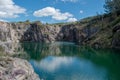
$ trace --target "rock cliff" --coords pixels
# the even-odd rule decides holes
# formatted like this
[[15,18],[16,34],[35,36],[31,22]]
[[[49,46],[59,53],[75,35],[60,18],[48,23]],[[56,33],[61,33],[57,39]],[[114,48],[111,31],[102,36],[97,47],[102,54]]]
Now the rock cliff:
[[120,49],[120,24],[116,25],[113,29],[113,33],[112,46],[114,48]]
[[28,28],[22,37],[21,40],[23,42],[27,41],[28,42],[46,42],[47,43],[56,41],[56,38],[58,34],[60,31],[60,27],[58,26],[44,25],[40,24],[42,25],[36,24],[38,23],[36,23],[30,24],[30,28],[29,26]]
[[57,41],[61,41],[76,42],[82,41],[86,36],[83,32],[82,29],[78,29],[77,27],[81,25],[71,25],[73,24],[65,25],[61,25],[63,26],[57,25],[44,25],[42,24],[40,25],[36,23],[29,24],[21,23],[12,23],[0,22],[0,41],[3,42],[48,42],[46,43]]
[[25,31],[26,33],[27,28],[31,26],[29,24],[19,23],[10,23],[4,22],[0,22],[0,41],[3,42],[19,42],[22,37],[24,33]]
[[[111,28],[107,28],[102,30],[102,27],[96,23],[96,19],[92,19],[94,20],[84,21],[82,21],[78,23],[64,24],[60,25],[56,24],[51,24],[33,23],[29,23],[29,24],[24,22],[22,23],[14,23],[0,22],[0,45],[8,42],[16,43],[17,42],[42,42],[49,43],[57,41],[63,41],[76,43],[78,45],[86,45],[86,44],[91,46],[106,47],[110,46],[115,45],[115,40],[112,41],[110,40],[114,38],[112,37],[110,37],[112,33],[112,29]],[[116,28],[114,28],[113,32],[117,34],[119,33],[119,31],[115,31]],[[4,45],[4,48],[6,48],[6,45]],[[111,34],[108,34],[109,33]]]

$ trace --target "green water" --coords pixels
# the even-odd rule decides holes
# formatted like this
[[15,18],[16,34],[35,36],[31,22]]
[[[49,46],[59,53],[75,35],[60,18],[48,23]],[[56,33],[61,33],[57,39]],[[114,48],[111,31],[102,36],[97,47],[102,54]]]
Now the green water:
[[120,80],[120,51],[107,49],[94,49],[86,47],[80,47],[75,45],[71,43],[61,42],[58,42],[50,44],[30,43],[26,43],[22,44],[22,46],[24,49],[24,50],[29,56],[28,60],[32,65],[35,71],[40,77],[41,79],[46,80]]

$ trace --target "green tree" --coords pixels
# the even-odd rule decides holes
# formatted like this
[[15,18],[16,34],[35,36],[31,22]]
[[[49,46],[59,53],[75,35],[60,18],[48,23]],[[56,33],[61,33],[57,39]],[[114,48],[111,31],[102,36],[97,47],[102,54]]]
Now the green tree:
[[113,0],[113,4],[114,4],[115,11],[120,11],[120,0]]
[[104,4],[105,10],[107,13],[119,12],[120,10],[120,0],[105,0],[105,6]]
[[113,1],[111,0],[106,0],[105,3],[104,7],[106,12],[109,13],[111,13],[113,10]]

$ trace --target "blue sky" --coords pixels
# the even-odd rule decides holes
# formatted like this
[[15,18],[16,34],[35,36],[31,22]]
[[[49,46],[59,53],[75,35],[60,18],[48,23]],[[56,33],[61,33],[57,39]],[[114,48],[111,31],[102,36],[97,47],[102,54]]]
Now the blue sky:
[[42,22],[47,23],[45,22],[50,23],[67,22],[73,22],[81,19],[87,17],[96,15],[96,13],[104,13],[104,7],[103,9],[104,1],[105,0],[23,0],[25,1],[17,0],[0,0],[0,20],[7,21],[23,21],[28,20],[33,21],[40,20]]

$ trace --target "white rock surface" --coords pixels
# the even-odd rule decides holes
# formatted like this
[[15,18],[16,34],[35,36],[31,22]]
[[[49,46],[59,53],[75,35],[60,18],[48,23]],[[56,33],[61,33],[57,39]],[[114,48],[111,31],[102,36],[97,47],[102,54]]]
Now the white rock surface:
[[6,57],[2,57],[1,59],[0,57],[0,80],[40,80],[37,74],[35,74],[33,69],[31,65],[25,60],[17,58]]

